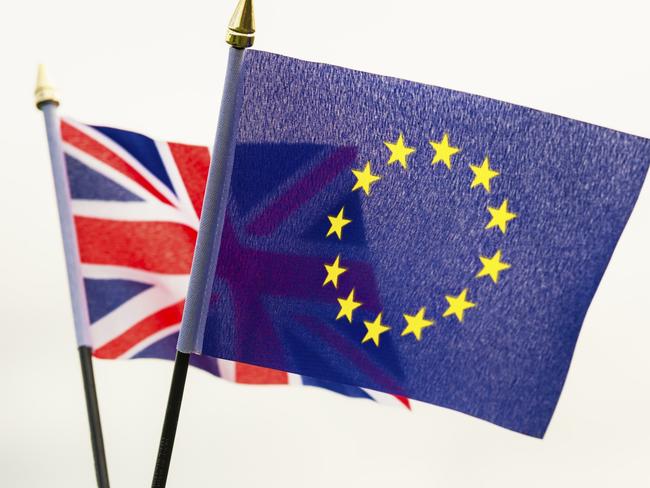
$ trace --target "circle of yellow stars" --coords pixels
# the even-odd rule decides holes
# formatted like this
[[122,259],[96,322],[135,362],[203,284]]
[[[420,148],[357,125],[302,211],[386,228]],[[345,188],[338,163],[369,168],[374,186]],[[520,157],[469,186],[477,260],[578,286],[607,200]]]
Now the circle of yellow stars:
[[[452,166],[456,164],[454,158],[462,149],[453,145],[449,134],[444,132],[440,140],[430,140],[429,144],[434,152],[431,163],[434,168],[441,163],[448,171],[452,171]],[[454,317],[459,323],[463,322],[466,313],[479,305],[469,299],[470,289],[465,287],[457,295],[451,294],[444,296],[448,306],[442,314],[443,318]],[[491,256],[478,255],[478,259],[482,267],[474,277],[478,279],[487,277],[496,285],[499,281],[501,273],[511,268],[511,264],[504,261],[501,248]],[[489,157],[485,157],[480,165],[468,164],[473,176],[470,185],[471,189],[482,189],[489,195],[492,190],[492,180],[502,174],[493,167]],[[406,325],[401,332],[402,337],[412,335],[418,341],[422,340],[424,330],[435,325],[436,321],[427,315],[426,307],[422,307],[414,313],[402,313]],[[407,146],[404,135],[400,130],[395,141],[382,141],[391,154],[386,162],[387,167],[397,164],[406,172],[409,167],[409,157],[416,152],[416,148]],[[487,205],[486,210],[490,217],[484,230],[497,229],[505,236],[508,229],[508,225],[518,215],[510,210],[508,199],[504,199],[497,207]],[[371,161],[367,161],[362,168],[350,170],[355,179],[351,191],[362,191],[367,197],[371,196],[372,187],[383,178],[378,174],[373,173]],[[393,328],[383,322],[383,311],[372,321],[363,321],[366,333],[361,342],[366,343],[372,341],[378,348],[382,334],[386,333]],[[364,305],[355,296],[356,291],[353,287],[347,297],[341,297],[336,300],[340,308],[335,320],[343,319],[352,324],[354,312]],[[338,290],[340,277],[349,270],[342,265],[340,253],[331,263],[324,263],[326,275],[322,286],[330,285]],[[326,238],[333,236],[339,240],[343,240],[344,228],[353,221],[345,216],[345,207],[341,207],[337,215],[328,215],[330,226],[326,234]]]

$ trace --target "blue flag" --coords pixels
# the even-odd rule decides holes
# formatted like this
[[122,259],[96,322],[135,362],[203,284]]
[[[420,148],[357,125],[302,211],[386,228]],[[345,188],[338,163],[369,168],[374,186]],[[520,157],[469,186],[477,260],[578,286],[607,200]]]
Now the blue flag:
[[584,316],[639,193],[650,161],[649,140],[507,103],[445,89],[250,50],[243,64],[237,145],[219,257],[210,290],[205,294],[204,323],[199,324],[191,341],[179,343],[180,349],[404,396],[451,408],[532,436],[543,437],[558,400]]

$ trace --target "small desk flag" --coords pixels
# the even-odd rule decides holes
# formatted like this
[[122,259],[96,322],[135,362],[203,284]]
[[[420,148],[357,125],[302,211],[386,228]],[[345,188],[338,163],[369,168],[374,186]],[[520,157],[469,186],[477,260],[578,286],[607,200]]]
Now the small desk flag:
[[[65,160],[88,310],[91,345],[95,357],[106,359],[153,358],[174,359],[178,334],[186,293],[210,157],[206,147],[158,141],[137,133],[109,127],[87,125],[65,118],[60,124]],[[259,384],[285,384],[317,386],[350,396],[371,399],[384,403],[409,406],[408,399],[357,387],[226,360],[192,355],[191,364],[236,383]]]
[[179,349],[387,392],[451,408],[532,436],[543,437],[560,395],[584,316],[639,193],[650,161],[649,140],[507,103],[445,89],[250,50],[243,64],[241,109],[231,185],[216,272],[206,295],[206,320],[179,342]]

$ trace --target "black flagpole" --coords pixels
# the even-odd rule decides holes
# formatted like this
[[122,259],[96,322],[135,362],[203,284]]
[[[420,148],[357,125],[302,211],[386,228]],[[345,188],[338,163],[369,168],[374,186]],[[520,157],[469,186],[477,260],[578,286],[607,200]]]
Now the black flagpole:
[[190,355],[179,351],[177,351],[164,421],[152,484],[152,488],[164,488],[166,484],[179,417],[182,402]]
[[107,465],[98,403],[92,361],[92,351],[90,347],[81,345],[78,349],[82,373],[86,404],[91,436],[91,440],[97,481],[100,488],[109,488],[108,470]]
[[82,373],[97,483],[99,488],[109,488],[109,479],[92,364],[91,344],[88,329],[89,323],[84,284],[79,265],[80,261],[70,201],[70,193],[63,155],[59,121],[57,110],[59,101],[52,87],[47,80],[42,64],[38,69],[37,85],[35,91],[35,102],[38,109],[42,111],[45,122],[58,210],[64,249],[74,323]]
[[[240,0],[229,24],[226,38],[226,42],[231,46],[226,74],[216,137],[201,215],[201,223],[193,260],[190,282],[181,329],[181,340],[184,333],[197,328],[206,285],[210,279],[211,266],[215,266],[221,230],[225,211],[224,206],[228,188],[228,171],[224,171],[224,163],[230,165],[234,156],[234,145],[233,141],[237,104],[235,104],[244,50],[253,44],[255,28],[254,28],[253,0]],[[167,480],[183,396],[190,355],[179,350],[176,354],[174,369],[151,488],[165,488]]]

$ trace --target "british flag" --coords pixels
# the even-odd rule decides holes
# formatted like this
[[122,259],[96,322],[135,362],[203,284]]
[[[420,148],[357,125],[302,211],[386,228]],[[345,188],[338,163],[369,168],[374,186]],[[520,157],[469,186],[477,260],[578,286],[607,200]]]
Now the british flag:
[[[87,300],[90,334],[94,357],[106,359],[124,359],[146,357],[173,359],[182,315],[210,158],[207,147],[157,141],[133,132],[107,127],[86,125],[66,118],[61,120],[61,132],[82,272]],[[409,406],[408,399],[357,387],[337,384],[295,374],[204,356],[192,356],[194,365],[223,378],[240,383],[259,384],[292,384],[317,386],[350,396],[368,398],[385,403]]]

